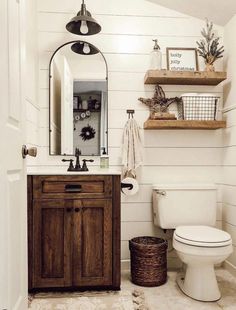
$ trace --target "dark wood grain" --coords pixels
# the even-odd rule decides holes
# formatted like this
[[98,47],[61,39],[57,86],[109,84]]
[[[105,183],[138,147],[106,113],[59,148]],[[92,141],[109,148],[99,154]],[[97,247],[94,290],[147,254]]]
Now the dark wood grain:
[[74,182],[68,181],[51,181],[47,180],[43,182],[42,187],[42,192],[46,194],[47,193],[65,193],[67,185],[68,186],[78,186],[79,190],[81,190],[81,193],[90,193],[88,194],[97,193],[104,193],[104,181],[79,181]]
[[32,278],[33,262],[33,199],[33,178],[32,176],[28,176],[27,179],[27,207],[28,219],[27,217],[28,227],[27,235],[28,237],[28,286],[29,290],[33,288]]
[[[92,198],[106,198],[111,197],[112,193],[112,176],[89,176],[85,175],[81,176],[73,176],[38,176],[33,178],[33,191],[34,199],[71,199]],[[75,193],[66,193],[65,190],[66,185],[81,185],[81,192]]]
[[72,207],[72,201],[48,200],[39,200],[34,202],[34,227],[33,242],[34,264],[33,283],[34,287],[45,287],[49,286],[56,287],[63,287],[69,285],[71,281],[70,263],[71,229],[72,212],[68,214],[67,209]]
[[[97,176],[33,176],[28,178],[28,217],[29,247],[29,289],[33,290],[48,289],[106,289],[110,288],[116,290],[120,288],[120,176]],[[81,183],[87,193],[61,193],[66,184],[76,184]]]
[[112,268],[113,276],[113,289],[119,290],[120,289],[121,279],[121,251],[120,247],[121,241],[121,231],[120,227],[121,217],[121,207],[120,209],[121,201],[120,189],[121,183],[120,176],[118,175],[113,177],[113,181],[112,210],[113,210],[112,219],[113,227],[112,225],[113,235],[113,264]]
[[62,278],[64,275],[64,257],[60,254],[64,252],[64,228],[64,213],[64,209],[60,208],[46,208],[41,210],[41,234],[42,238],[41,255],[42,262],[41,263],[41,274],[43,278]]
[[78,235],[74,236],[74,240],[81,239],[81,248],[74,248],[74,265],[81,258],[80,267],[80,273],[73,274],[74,282],[74,286],[97,286],[112,285],[112,201],[107,199],[96,200],[90,199],[86,200],[82,200],[82,209],[79,216],[81,220],[81,231],[77,231]]
[[72,281],[71,286],[79,286],[80,284],[82,265],[82,201],[80,200],[74,200],[74,206],[75,210],[77,209],[73,217],[73,227],[72,248],[72,261],[73,268]]
[[[89,206],[83,208],[82,215],[82,242],[83,246],[82,251],[82,278],[99,277],[103,277],[104,271],[103,269],[104,265],[104,244],[103,239],[106,238],[105,233],[111,233],[110,231],[106,232],[104,230],[104,206],[99,206],[93,207],[95,201],[91,201]],[[109,220],[110,224],[111,222],[110,218]],[[102,202],[105,204],[107,202]]]

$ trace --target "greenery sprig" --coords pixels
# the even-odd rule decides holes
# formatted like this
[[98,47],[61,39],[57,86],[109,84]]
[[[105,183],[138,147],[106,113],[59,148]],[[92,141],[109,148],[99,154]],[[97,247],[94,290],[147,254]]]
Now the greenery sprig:
[[219,40],[220,38],[215,36],[215,34],[213,31],[213,23],[206,20],[206,28],[204,28],[201,32],[202,35],[204,39],[203,39],[199,42],[197,41],[199,55],[205,59],[205,63],[208,64],[212,65],[216,60],[223,57],[224,47],[224,46],[219,47]]

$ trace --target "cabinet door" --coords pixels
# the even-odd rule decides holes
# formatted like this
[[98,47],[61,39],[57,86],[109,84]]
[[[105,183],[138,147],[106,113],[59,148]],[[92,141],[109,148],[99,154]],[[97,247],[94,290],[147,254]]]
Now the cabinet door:
[[32,265],[33,271],[33,288],[54,287],[65,287],[71,285],[71,242],[72,224],[73,212],[72,214],[73,201],[67,200],[68,201],[58,200],[36,200],[33,205],[33,261]]
[[73,254],[73,286],[101,286],[112,285],[112,201],[109,199],[86,199],[82,200],[75,200],[74,203],[75,210],[74,217],[74,231]]

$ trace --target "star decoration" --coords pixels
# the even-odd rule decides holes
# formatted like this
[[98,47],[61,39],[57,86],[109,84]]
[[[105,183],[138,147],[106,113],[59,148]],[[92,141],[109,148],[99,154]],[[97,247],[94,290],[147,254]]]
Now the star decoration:
[[160,85],[156,85],[155,88],[155,90],[154,97],[150,99],[151,98],[145,99],[147,98],[139,98],[138,100],[148,106],[151,111],[154,112],[168,112],[168,109],[171,104],[175,102],[175,103],[179,103],[182,102],[182,99],[178,97],[170,98],[166,98],[165,93]]

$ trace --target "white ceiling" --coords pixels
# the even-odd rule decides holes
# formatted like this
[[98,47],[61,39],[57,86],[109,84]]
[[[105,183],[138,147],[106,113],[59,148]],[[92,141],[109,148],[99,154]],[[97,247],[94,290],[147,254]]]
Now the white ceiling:
[[149,1],[165,7],[188,15],[202,19],[208,18],[211,21],[216,24],[224,26],[236,13],[236,0],[178,0],[147,0]]

